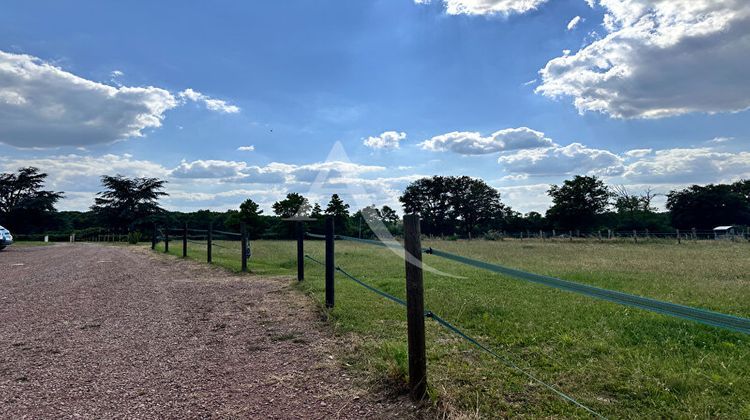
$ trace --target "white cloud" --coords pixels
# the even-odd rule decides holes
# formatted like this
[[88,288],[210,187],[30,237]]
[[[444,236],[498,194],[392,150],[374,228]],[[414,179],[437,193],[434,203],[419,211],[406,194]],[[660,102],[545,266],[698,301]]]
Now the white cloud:
[[255,147],[254,145],[250,145],[248,146],[241,146],[237,148],[237,151],[245,151],[250,152],[255,151]]
[[636,149],[630,150],[624,153],[624,155],[630,158],[640,158],[650,154],[653,150],[649,148],[644,148],[646,149]]
[[709,147],[701,148],[682,148],[658,150],[653,155],[639,160],[625,166],[623,177],[631,182],[658,183],[696,183],[729,182],[743,178],[750,178],[750,152],[740,152],[736,153],[718,152]]
[[[495,15],[495,14],[507,16],[513,14],[523,14],[535,10],[540,6],[549,0],[442,0],[447,14],[454,15]],[[418,4],[426,4],[432,2],[429,0],[413,0]]]
[[556,146],[524,150],[509,154],[505,154],[499,157],[498,161],[506,171],[515,174],[544,175],[590,174],[607,175],[615,175],[622,171],[623,159],[615,154],[605,150],[590,148],[579,143],[572,143],[566,146]]
[[491,135],[486,137],[477,132],[452,132],[433,137],[419,144],[422,149],[433,151],[450,151],[465,155],[473,155],[488,154],[503,151],[545,147],[554,145],[551,139],[545,137],[544,133],[525,127],[510,128],[497,131]]
[[195,102],[202,103],[210,110],[225,113],[236,113],[240,112],[240,108],[234,105],[229,105],[226,101],[212,98],[208,96],[189,88],[179,93],[178,96],[184,100],[189,100]]
[[567,30],[570,31],[574,29],[582,20],[583,19],[579,16],[575,16],[575,17],[571,19],[567,25]]
[[[156,87],[141,87],[111,86],[80,77],[30,55],[0,52],[0,143],[22,148],[45,148],[65,146],[85,146],[112,142],[123,139],[144,136],[146,130],[161,127],[166,112],[180,105],[182,100],[166,90]],[[204,97],[207,108],[228,112],[232,107],[222,101]],[[111,74],[117,76],[117,70]]]
[[540,72],[542,83],[535,91],[551,98],[571,97],[579,112],[596,111],[617,118],[659,118],[695,112],[711,113],[741,111],[750,107],[750,85],[747,81],[747,69],[750,65],[750,3],[746,0],[599,0],[599,4],[606,10],[603,25],[608,33],[603,38],[593,41],[574,54],[561,56],[550,61]]
[[710,140],[709,139],[709,143],[719,144],[721,143],[725,143],[734,140],[734,137],[717,136]]
[[364,140],[364,145],[373,149],[398,149],[400,142],[406,138],[406,132],[386,131],[377,136],[371,136]]

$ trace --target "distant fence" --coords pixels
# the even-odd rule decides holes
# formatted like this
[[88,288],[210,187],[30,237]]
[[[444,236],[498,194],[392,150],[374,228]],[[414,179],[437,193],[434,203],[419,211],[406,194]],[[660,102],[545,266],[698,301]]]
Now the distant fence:
[[615,240],[636,242],[661,239],[662,240],[672,240],[678,243],[685,241],[714,240],[745,241],[750,241],[750,229],[744,229],[740,231],[724,232],[719,232],[711,230],[681,230],[677,229],[673,232],[641,230],[629,230],[625,231],[607,230],[586,231],[574,230],[556,230],[529,230],[512,232],[500,231],[491,231],[484,234],[483,239],[495,240],[516,239],[520,240],[529,239],[537,239],[555,241],[573,241],[578,240],[611,241]]
[[188,255],[189,244],[197,245],[205,248],[206,261],[210,264],[213,262],[213,247],[224,248],[228,245],[217,243],[217,241],[237,241],[236,249],[240,250],[241,266],[241,271],[248,272],[248,261],[251,254],[247,232],[246,225],[242,223],[240,233],[216,230],[210,224],[208,229],[190,229],[186,223],[182,228],[159,227],[155,224],[151,236],[152,240],[151,245],[152,250],[155,250],[158,243],[164,242],[164,253],[170,253],[170,242],[176,242],[182,247],[182,257],[186,258]]

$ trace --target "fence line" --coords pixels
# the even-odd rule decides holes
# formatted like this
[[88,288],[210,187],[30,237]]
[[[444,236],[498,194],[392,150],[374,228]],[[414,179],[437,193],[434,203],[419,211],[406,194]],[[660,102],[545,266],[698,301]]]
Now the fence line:
[[[425,253],[500,274],[527,281],[619,304],[638,308],[666,315],[746,334],[750,334],[750,319],[740,317],[688,306],[601,288],[548,276],[541,275],[469,258],[428,247],[421,250]],[[381,246],[389,246],[375,241],[363,240],[339,235],[337,238]]]
[[[429,310],[425,310],[423,314],[425,318],[433,319],[438,324],[498,360],[503,364],[512,369],[520,373],[533,381],[543,386],[565,400],[581,408],[591,414],[599,418],[605,418],[604,416],[583,404],[554,386],[540,379],[536,376],[521,367],[508,358],[501,355],[469,335],[457,327],[436,314]],[[347,272],[338,265],[334,269],[349,279],[370,291],[377,294],[386,299],[396,303],[404,307],[408,307],[406,301],[372,286],[357,278]],[[305,258],[325,267],[324,263],[306,254]]]

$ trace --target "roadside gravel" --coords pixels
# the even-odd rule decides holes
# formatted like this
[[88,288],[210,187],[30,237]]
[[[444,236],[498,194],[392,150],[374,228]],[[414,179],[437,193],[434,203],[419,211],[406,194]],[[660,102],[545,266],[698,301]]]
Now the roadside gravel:
[[0,253],[0,418],[384,418],[411,418],[417,415],[408,400],[367,390],[354,378],[350,378],[336,358],[336,348],[340,344],[323,332],[311,301],[289,289],[290,279],[235,275],[206,265],[151,253],[148,249],[90,244],[66,244],[40,247],[11,247]]

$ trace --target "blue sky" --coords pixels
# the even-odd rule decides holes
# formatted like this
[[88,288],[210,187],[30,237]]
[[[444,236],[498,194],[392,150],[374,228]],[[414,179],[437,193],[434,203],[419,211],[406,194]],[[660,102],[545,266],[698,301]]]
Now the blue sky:
[[636,191],[652,184],[659,193],[691,183],[725,182],[750,176],[749,124],[750,88],[745,72],[750,62],[750,5],[740,0],[437,0],[428,2],[409,0],[310,0],[306,1],[200,2],[9,1],[0,17],[0,170],[9,171],[30,163],[50,173],[50,186],[68,193],[59,208],[84,210],[90,205],[102,174],[161,177],[169,180],[168,209],[235,208],[247,197],[267,208],[287,192],[296,190],[318,201],[339,188],[355,208],[372,203],[394,205],[405,184],[421,176],[437,174],[479,176],[501,191],[504,201],[522,212],[547,208],[546,187],[577,174],[593,174]]

